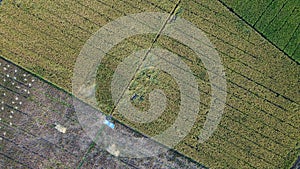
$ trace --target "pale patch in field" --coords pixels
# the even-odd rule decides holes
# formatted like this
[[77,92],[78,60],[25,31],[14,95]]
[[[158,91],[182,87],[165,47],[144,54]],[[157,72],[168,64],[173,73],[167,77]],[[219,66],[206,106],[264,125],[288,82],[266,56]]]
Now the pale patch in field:
[[107,151],[111,154],[118,157],[120,155],[120,151],[116,149],[118,148],[115,146],[117,145],[113,144],[107,148]]
[[59,124],[56,124],[55,129],[56,129],[60,132],[62,133],[66,133],[67,128]]

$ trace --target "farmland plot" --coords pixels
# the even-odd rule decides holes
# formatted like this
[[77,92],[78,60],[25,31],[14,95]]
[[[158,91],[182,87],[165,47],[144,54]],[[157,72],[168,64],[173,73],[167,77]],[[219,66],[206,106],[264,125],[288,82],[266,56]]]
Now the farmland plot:
[[[99,102],[99,107],[104,113],[111,114],[117,119],[150,136],[158,134],[162,130],[170,126],[176,116],[179,101],[177,87],[168,74],[151,70],[147,73],[137,72],[137,78],[132,81],[130,96],[137,94],[138,98],[131,103],[143,111],[149,107],[148,94],[153,88],[160,88],[167,94],[168,104],[167,111],[156,121],[150,124],[136,124],[126,119],[115,110],[111,97],[110,85],[112,77],[119,62],[135,50],[148,49],[151,45],[165,49],[178,55],[191,68],[199,86],[201,101],[197,121],[188,136],[174,148],[210,168],[282,168],[286,161],[290,162],[297,154],[296,148],[299,143],[299,92],[298,82],[300,69],[295,62],[291,61],[281,52],[265,40],[256,32],[227,10],[220,2],[208,1],[182,1],[178,6],[184,10],[179,16],[191,22],[204,32],[215,46],[222,59],[226,74],[228,92],[225,112],[218,128],[210,139],[203,144],[199,144],[197,137],[203,125],[210,103],[210,84],[208,80],[206,70],[199,59],[195,59],[195,55],[192,50],[175,40],[161,35],[153,44],[154,35],[142,35],[126,39],[111,50],[98,70],[97,79],[97,98]],[[177,2],[169,1],[132,1],[128,2],[120,1],[115,2],[90,0],[85,2],[69,1],[54,1],[43,4],[24,1],[20,2],[4,2],[1,23],[3,27],[1,31],[3,47],[1,54],[65,89],[71,92],[71,80],[73,68],[78,54],[82,46],[89,37],[102,26],[118,17],[137,12],[154,11],[170,13]],[[151,83],[148,77],[152,78],[155,83]],[[285,76],[288,71],[290,76]]]
[[[176,168],[180,167],[205,168],[205,166],[199,164],[171,150],[154,157],[141,159],[127,158],[118,158],[113,156],[104,149],[94,145],[91,139],[85,133],[82,129],[77,119],[73,104],[73,97],[67,93],[54,87],[15,65],[1,58],[0,63],[1,69],[0,73],[1,77],[0,88],[1,93],[0,122],[0,148],[1,164],[2,168],[14,168],[18,167],[23,168],[50,168],[54,166],[58,168],[90,168],[94,166],[109,168],[141,168],[145,167]],[[121,131],[129,135],[136,134],[133,130],[115,121],[116,128]],[[58,124],[67,130],[63,132],[57,129]],[[88,106],[77,99],[77,104],[83,104],[80,106]],[[90,107],[89,109],[98,112]]]
[[300,27],[299,29],[300,21],[300,2],[296,0],[269,0],[259,1],[255,0],[241,1],[236,1],[220,0],[223,2],[240,16],[246,20],[247,22],[261,33],[269,40],[291,57],[299,63],[300,61],[299,44],[300,46]]

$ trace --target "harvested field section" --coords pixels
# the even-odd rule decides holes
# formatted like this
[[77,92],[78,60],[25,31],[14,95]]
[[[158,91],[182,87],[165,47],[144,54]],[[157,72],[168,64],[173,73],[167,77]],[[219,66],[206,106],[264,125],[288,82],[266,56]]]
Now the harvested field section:
[[[187,166],[195,168],[205,168],[205,166],[199,164],[171,150],[164,153],[159,156],[144,159],[124,158],[120,159],[113,156],[106,151],[98,146],[92,146],[93,142],[82,129],[80,124],[77,119],[76,113],[73,104],[74,99],[70,94],[58,89],[9,62],[2,59],[0,61],[0,93],[1,91],[0,99],[1,103],[0,108],[0,157],[1,155],[0,166],[3,168],[49,168],[53,167],[62,168],[89,168],[97,166],[107,168],[121,167],[124,168],[142,168],[151,166],[155,166],[159,168],[187,168]],[[128,135],[138,135],[144,137],[138,133],[136,133],[131,129],[115,121],[114,122],[118,130],[126,131]],[[58,123],[66,128],[65,133],[61,132],[55,128]],[[82,106],[88,106],[78,100]]]

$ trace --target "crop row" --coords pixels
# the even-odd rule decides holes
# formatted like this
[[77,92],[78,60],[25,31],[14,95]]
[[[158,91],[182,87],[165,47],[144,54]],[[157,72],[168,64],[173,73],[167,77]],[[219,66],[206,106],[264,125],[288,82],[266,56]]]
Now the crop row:
[[[230,70],[229,76],[230,88],[229,94],[232,94],[234,99],[230,99],[230,101],[227,105],[235,108],[243,112],[251,111],[251,117],[255,117],[257,115],[252,113],[258,111],[264,112],[257,114],[260,116],[263,114],[268,114],[265,118],[268,116],[272,117],[273,121],[272,125],[276,123],[276,121],[284,122],[284,115],[286,111],[292,111],[295,107],[290,107],[286,105],[286,97],[288,102],[297,105],[297,101],[294,101],[288,97],[290,94],[286,96],[282,94],[286,92],[277,92],[275,84],[272,89],[266,86],[270,86],[265,81],[266,76],[263,74],[268,74],[267,70],[255,68],[255,64],[250,63],[249,61],[259,62],[256,54],[250,54],[254,52],[248,49],[246,51],[241,44],[247,44],[249,43],[242,40],[236,41],[236,39],[231,37],[230,34],[227,34],[228,30],[225,34],[214,33],[215,37],[212,32],[221,31],[226,31],[226,29],[221,29],[219,25],[214,23],[221,23],[218,19],[214,19],[218,17],[211,15],[210,20],[213,20],[212,25],[216,25],[218,25],[211,30],[209,28],[211,25],[207,24],[207,28],[204,26],[207,33],[214,38],[214,42],[218,44],[217,49],[224,57],[226,62],[225,64],[225,68]],[[76,14],[76,11],[80,5],[67,7],[63,4],[59,3],[56,7],[63,6],[64,10],[70,11],[65,17],[64,22],[70,23],[70,25],[74,26],[81,30],[93,30],[96,28],[90,29],[89,26],[94,26],[98,27],[102,25],[97,20],[91,21],[90,18],[87,18],[87,27],[77,26],[85,23],[76,23],[82,19],[80,18],[85,18],[83,13],[79,15]],[[192,12],[186,8],[188,14],[184,15],[185,18],[202,18],[203,23],[210,21],[203,14],[194,9]],[[43,13],[37,13],[38,17],[41,18],[41,16],[46,18],[42,20],[49,22],[49,20],[45,17],[50,16]],[[290,127],[292,132],[296,126],[289,122],[285,122],[289,125],[283,125]],[[225,41],[219,36],[226,36],[227,41],[235,42],[233,44],[229,44]],[[237,66],[241,70],[245,69],[250,71],[246,73],[237,72]],[[79,20],[74,20],[68,21],[69,13],[73,18],[73,16]],[[111,6],[107,5],[105,6],[111,11],[116,11]],[[41,57],[45,57],[45,53],[44,55],[42,48],[39,52]],[[197,3],[193,2],[188,5],[191,7],[197,6]],[[279,122],[279,127],[273,128],[281,130],[283,126]],[[88,8],[98,8],[100,5],[93,5]],[[89,33],[85,35],[84,34],[85,38],[89,37],[92,31],[88,31]],[[277,110],[272,112],[278,112],[275,116],[271,113],[272,109]],[[247,106],[248,107],[239,106],[239,104],[243,105],[245,101]],[[230,63],[236,60],[238,64],[232,64]],[[247,97],[245,100],[245,95],[248,95],[250,93],[251,97]],[[54,61],[49,58],[49,63],[52,63]],[[247,82],[246,84],[241,85],[240,82]],[[27,9],[25,15],[31,11]],[[248,44],[254,44],[255,44],[256,40]],[[25,32],[22,36],[28,37]],[[77,37],[81,35],[80,33],[76,33]],[[49,53],[49,55],[56,53],[54,49],[53,53]],[[280,96],[280,101],[279,99],[273,96]],[[258,103],[256,103],[256,99],[260,99]],[[193,21],[198,24],[200,23],[195,20]],[[222,22],[222,24],[226,26],[226,23]],[[6,35],[6,38],[10,39],[11,38]],[[220,44],[225,44],[225,48]],[[34,54],[36,49],[32,49]],[[257,93],[257,89],[262,90]],[[119,14],[114,17],[122,15],[123,14]],[[55,79],[54,76],[49,79]],[[143,6],[138,9],[142,10]],[[98,1],[95,3],[102,2],[103,1]],[[57,21],[54,25],[58,25]],[[22,46],[22,42],[18,45]],[[287,136],[293,138],[295,136]],[[210,12],[207,9],[206,13]],[[92,12],[87,14],[92,15]],[[44,32],[49,30],[44,29]],[[73,38],[76,39],[83,39],[81,38]],[[273,77],[268,77],[270,80]],[[254,46],[249,45],[250,48]],[[174,49],[172,46],[171,48],[173,51]],[[269,94],[262,94],[266,92]],[[240,101],[238,103],[235,99]],[[250,113],[243,113],[247,115]],[[53,10],[52,13],[56,13]],[[232,27],[228,28],[232,30]],[[13,42],[7,42],[11,44]],[[230,55],[226,54],[230,52]],[[242,64],[243,62],[243,66],[239,66]],[[22,41],[24,42],[26,38]],[[289,129],[288,133],[291,131]],[[272,136],[274,134],[269,134]],[[235,89],[238,88],[238,91]],[[88,10],[89,12],[92,10]],[[212,11],[212,13],[216,11]],[[73,22],[77,24],[73,24]],[[264,132],[267,130],[263,130]],[[75,5],[74,3],[71,4]]]
[[238,1],[232,1],[222,0],[222,2],[229,6],[234,11],[243,18],[251,25],[260,32],[268,39],[278,47],[298,62],[299,62],[299,40],[300,36],[299,31],[300,31],[299,26],[300,13],[299,8],[299,1],[295,0],[285,1],[287,0],[270,0],[261,2],[253,1],[248,1],[245,3],[241,3]]

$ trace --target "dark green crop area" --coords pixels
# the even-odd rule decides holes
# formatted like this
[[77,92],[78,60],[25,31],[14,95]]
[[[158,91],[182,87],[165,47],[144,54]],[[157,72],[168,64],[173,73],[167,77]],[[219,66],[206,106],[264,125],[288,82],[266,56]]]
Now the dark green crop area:
[[288,55],[299,63],[300,61],[300,4],[300,0],[247,0],[243,1],[239,0],[220,0],[240,16],[247,22],[261,33],[269,40]]

